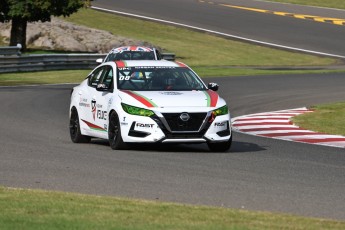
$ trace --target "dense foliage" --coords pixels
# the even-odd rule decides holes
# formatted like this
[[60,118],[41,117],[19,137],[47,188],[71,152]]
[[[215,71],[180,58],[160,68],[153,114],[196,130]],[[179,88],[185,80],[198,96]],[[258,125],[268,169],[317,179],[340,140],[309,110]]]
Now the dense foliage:
[[90,0],[0,0],[0,22],[5,22],[12,21],[11,36],[10,41],[10,45],[15,45],[19,43],[21,44],[25,51],[26,45],[26,32],[27,22],[42,21],[50,21],[51,16],[68,16],[84,6],[88,6],[90,4]]

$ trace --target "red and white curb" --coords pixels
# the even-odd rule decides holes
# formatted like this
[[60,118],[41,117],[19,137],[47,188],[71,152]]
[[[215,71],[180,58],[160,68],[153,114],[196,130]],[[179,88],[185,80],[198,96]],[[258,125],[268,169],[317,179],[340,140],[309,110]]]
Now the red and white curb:
[[298,108],[296,109],[285,110],[270,112],[260,113],[242,116],[237,117],[232,119],[232,126],[233,130],[239,132],[259,136],[272,138],[291,141],[322,145],[345,148],[345,137],[337,135],[330,135],[303,129],[293,124],[290,118],[301,114],[313,112],[313,111],[306,108]]

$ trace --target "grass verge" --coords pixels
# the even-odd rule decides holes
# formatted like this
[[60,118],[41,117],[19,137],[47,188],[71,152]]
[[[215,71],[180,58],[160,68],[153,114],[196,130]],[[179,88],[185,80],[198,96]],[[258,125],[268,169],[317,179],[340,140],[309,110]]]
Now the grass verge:
[[293,118],[293,122],[297,125],[306,129],[329,134],[336,134],[345,136],[345,102],[336,103],[324,105],[318,105],[311,108],[315,110],[315,112],[301,115]]
[[185,205],[148,201],[123,199],[86,195],[36,190],[5,188],[0,186],[0,229],[138,229],[143,230],[147,229],[151,230],[158,229],[196,229],[200,230],[207,229],[294,229],[334,229],[345,229],[345,222],[311,218],[299,217],[289,215],[275,214],[263,212],[254,212],[213,207]]
[[49,84],[72,83],[80,83],[88,74],[91,70],[66,70],[62,71],[50,71],[38,72],[8,73],[4,73],[0,74],[0,86],[28,85],[45,84]]
[[269,0],[272,1],[286,3],[298,4],[303,5],[317,6],[322,7],[326,7],[340,9],[345,9],[345,1],[343,0],[304,0]]
[[172,52],[176,54],[177,59],[184,62],[192,67],[213,66],[218,68],[232,66],[242,66],[244,69],[247,66],[324,66],[338,64],[338,59],[320,57],[298,53],[279,50],[260,46],[231,40],[211,35],[173,26],[164,25],[154,22],[145,21],[97,11],[89,9],[84,9],[73,15],[65,20],[78,24],[93,28],[105,30],[117,35],[128,37],[144,41],[148,41],[164,49],[163,52]]

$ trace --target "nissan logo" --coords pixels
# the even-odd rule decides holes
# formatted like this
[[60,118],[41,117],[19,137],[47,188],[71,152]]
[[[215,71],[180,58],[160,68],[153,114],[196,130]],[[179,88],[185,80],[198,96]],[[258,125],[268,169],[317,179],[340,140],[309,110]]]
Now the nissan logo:
[[183,121],[185,122],[189,120],[190,119],[190,115],[187,113],[182,113],[179,118]]

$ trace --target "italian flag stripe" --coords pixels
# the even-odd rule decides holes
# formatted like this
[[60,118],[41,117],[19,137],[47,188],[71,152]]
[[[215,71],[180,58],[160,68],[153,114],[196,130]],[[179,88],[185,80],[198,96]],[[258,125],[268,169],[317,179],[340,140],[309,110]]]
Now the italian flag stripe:
[[81,119],[81,120],[89,126],[89,128],[94,130],[101,131],[107,131],[105,129],[101,127],[89,122],[85,120]]
[[187,67],[185,64],[177,61],[175,63],[180,67]]
[[122,90],[122,92],[124,92],[131,96],[143,104],[148,107],[157,107],[157,106],[153,101],[148,98],[147,98],[144,96],[139,94],[139,93],[127,90]]
[[211,90],[206,90],[208,91],[204,91],[205,94],[207,98],[207,106],[210,107],[214,107],[216,106],[218,101],[218,97],[219,97],[217,93]]

